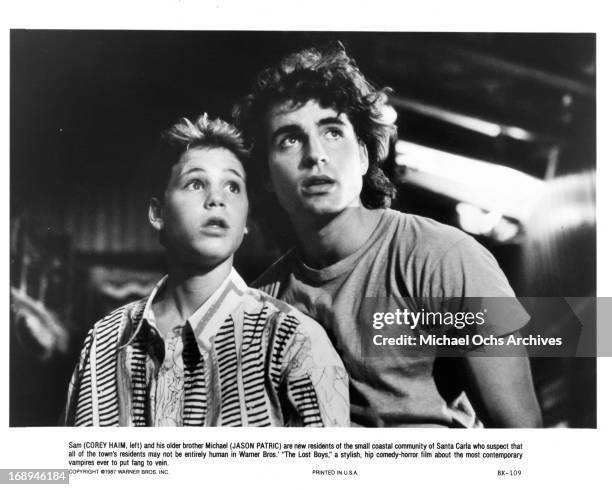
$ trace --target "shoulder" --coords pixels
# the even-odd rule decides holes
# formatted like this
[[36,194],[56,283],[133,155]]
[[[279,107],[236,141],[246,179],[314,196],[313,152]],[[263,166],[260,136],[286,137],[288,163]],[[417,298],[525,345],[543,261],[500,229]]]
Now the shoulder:
[[455,227],[444,224],[432,219],[412,214],[404,213],[394,210],[386,210],[387,219],[390,223],[394,223],[398,233],[404,239],[405,235],[409,235],[411,240],[403,240],[412,243],[419,248],[434,253],[444,253],[452,247],[466,239],[471,239],[469,235]]
[[246,290],[244,304],[246,313],[252,313],[256,311],[260,314],[264,311],[266,317],[278,319],[282,320],[288,318],[299,324],[304,323],[308,323],[312,319],[287,303],[276,298],[263,290],[250,287]]
[[109,313],[94,324],[93,334],[97,336],[104,335],[111,331],[115,331],[120,328],[125,326],[130,319],[133,324],[138,323],[142,317],[143,312],[146,304],[147,298],[142,298],[119,307]]
[[389,235],[392,237],[389,247],[396,252],[401,259],[417,269],[423,268],[432,269],[447,261],[454,262],[459,262],[466,258],[468,259],[473,256],[487,256],[488,252],[472,237],[458,228],[441,223],[433,219],[392,210],[386,210],[385,215]]
[[453,226],[444,224],[432,219],[414,215],[405,215],[413,238],[415,254],[426,260],[426,265],[433,268],[446,267],[469,268],[480,264],[497,265],[491,253],[472,236]]
[[414,270],[420,271],[423,281],[423,294],[446,297],[473,296],[477,297],[494,296],[504,297],[515,295],[493,254],[473,237],[456,228],[425,218],[413,216],[411,225],[414,239],[414,244],[410,254],[413,260]]
[[429,218],[388,210],[389,219],[396,223],[392,241],[386,249],[392,251],[400,266],[400,271],[405,271],[403,277],[407,284],[415,285],[413,293],[417,296],[443,295],[457,295],[461,292],[482,296],[481,291],[487,290],[504,292],[503,296],[508,295],[509,287],[505,277],[493,255],[474,238],[458,228],[444,224]]
[[[312,350],[318,354],[326,355],[329,350],[333,350],[332,346],[324,327],[311,317],[303,313],[294,307],[283,301],[277,299],[263,291],[251,288],[249,288],[247,292],[248,297],[247,304],[257,308],[260,312],[264,310],[268,321],[272,322],[274,325],[275,336],[281,336],[303,345]],[[248,313],[248,309],[244,311]]]
[[259,289],[271,296],[276,296],[279,287],[288,277],[293,269],[295,263],[296,257],[295,249],[291,249],[283,255],[262,273],[251,285],[252,288]]

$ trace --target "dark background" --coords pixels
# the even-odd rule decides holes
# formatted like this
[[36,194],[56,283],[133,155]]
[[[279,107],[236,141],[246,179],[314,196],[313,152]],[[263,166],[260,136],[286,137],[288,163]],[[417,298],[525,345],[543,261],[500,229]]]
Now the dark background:
[[[529,223],[523,223],[520,237],[507,243],[476,237],[495,254],[518,296],[593,296],[595,292],[595,224],[586,217],[594,210],[596,37],[592,34],[405,33],[94,31],[41,31],[15,30],[11,32],[11,134],[10,138],[11,233],[10,426],[54,425],[58,420],[69,376],[83,338],[95,320],[114,307],[144,294],[163,272],[162,252],[147,221],[147,163],[160,132],[183,116],[193,117],[204,111],[215,117],[230,118],[232,104],[246,93],[257,71],[296,49],[341,41],[375,85],[392,87],[400,139],[512,167],[546,181],[546,192]],[[547,426],[595,427],[595,363],[593,358],[575,359],[532,359],[533,371]],[[454,199],[414,186],[398,177],[391,162],[390,171],[401,191],[395,207],[457,225]],[[238,270],[250,281],[277,257],[283,248],[255,227],[235,261]],[[448,112],[527,130],[533,137],[526,141],[504,134],[488,136],[443,119]]]

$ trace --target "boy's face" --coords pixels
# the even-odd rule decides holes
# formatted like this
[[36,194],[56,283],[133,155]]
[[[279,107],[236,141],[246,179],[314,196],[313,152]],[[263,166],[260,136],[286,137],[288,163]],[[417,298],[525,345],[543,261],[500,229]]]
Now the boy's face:
[[272,106],[267,116],[267,153],[271,180],[279,201],[294,222],[311,221],[335,215],[347,208],[360,205],[359,197],[362,187],[362,177],[368,169],[368,157],[366,147],[358,141],[353,127],[346,114],[338,112],[332,108],[324,108],[316,101],[312,100],[300,106],[296,106],[290,101]]
[[184,153],[177,164],[173,165],[162,203],[152,199],[150,210],[150,221],[155,228],[162,233],[164,246],[173,259],[186,265],[201,266],[215,266],[227,259],[239,248],[245,232],[248,209],[245,171],[242,164],[232,152],[224,148],[204,148],[191,149]]

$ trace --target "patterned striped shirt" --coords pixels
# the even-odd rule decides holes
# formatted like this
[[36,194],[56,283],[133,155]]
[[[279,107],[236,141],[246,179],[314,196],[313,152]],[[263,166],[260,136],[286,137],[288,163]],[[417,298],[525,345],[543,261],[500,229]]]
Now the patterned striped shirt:
[[[233,269],[227,279],[189,320],[182,331],[182,415],[178,418],[185,426],[349,426],[348,381],[345,369],[322,327],[312,319],[286,304],[248,287]],[[158,365],[164,358],[164,343],[155,327],[151,305],[161,282],[149,297],[119,308],[95,324],[86,337],[79,361],[70,383],[64,421],[65,425],[86,426],[151,426],[159,419],[151,393],[155,393],[156,376],[147,375],[147,366]]]

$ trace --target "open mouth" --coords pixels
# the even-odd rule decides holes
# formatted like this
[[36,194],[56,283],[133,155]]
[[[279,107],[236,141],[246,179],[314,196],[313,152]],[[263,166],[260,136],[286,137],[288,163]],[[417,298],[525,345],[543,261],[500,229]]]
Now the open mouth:
[[302,188],[305,194],[310,195],[322,194],[328,192],[335,186],[336,182],[334,179],[325,175],[319,175],[317,176],[312,176],[305,179],[302,183]]
[[216,217],[212,217],[206,220],[202,226],[203,229],[212,231],[219,230],[219,231],[228,229],[229,225],[227,221],[222,218]]

